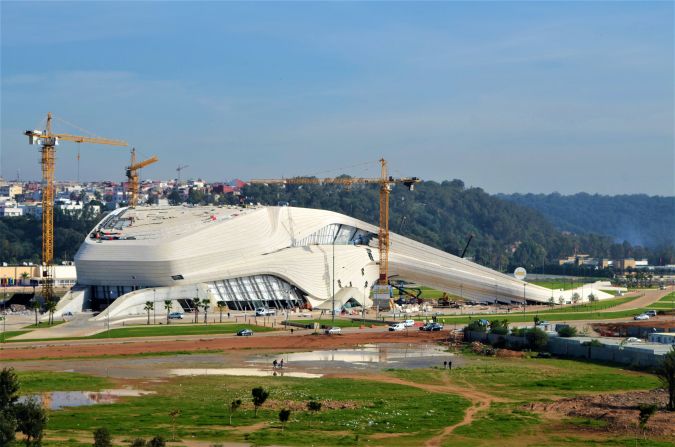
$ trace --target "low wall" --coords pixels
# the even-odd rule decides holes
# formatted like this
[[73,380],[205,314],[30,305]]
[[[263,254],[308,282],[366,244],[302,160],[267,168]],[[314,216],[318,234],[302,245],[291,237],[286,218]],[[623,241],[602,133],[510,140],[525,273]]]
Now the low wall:
[[[596,361],[613,362],[643,368],[658,366],[662,361],[662,355],[649,350],[650,349],[629,346],[609,345],[594,346],[582,344],[588,340],[550,336],[545,350],[555,355],[563,357],[582,358]],[[482,332],[465,331],[465,341],[479,341],[483,343],[494,345],[502,338],[512,347],[523,347],[527,346],[526,338],[506,335],[489,334]]]

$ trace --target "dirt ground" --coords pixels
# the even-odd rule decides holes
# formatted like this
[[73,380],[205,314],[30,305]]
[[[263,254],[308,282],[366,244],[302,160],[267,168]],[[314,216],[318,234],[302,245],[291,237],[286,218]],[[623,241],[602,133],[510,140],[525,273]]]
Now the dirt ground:
[[[646,434],[661,436],[675,436],[675,420],[672,413],[665,411],[665,406],[667,402],[667,394],[661,390],[652,390],[648,391],[636,391],[614,394],[602,394],[562,399],[547,403],[539,402],[528,404],[526,409],[550,415],[555,414],[570,417],[580,417],[603,421],[607,425],[602,429],[608,432],[632,434],[636,432],[639,412],[638,406],[643,403],[656,403],[660,408],[649,420],[646,427]],[[598,431],[597,427],[589,427],[589,430]]]
[[339,335],[287,334],[277,334],[269,336],[238,337],[234,336],[206,336],[196,339],[172,340],[158,340],[146,341],[117,339],[113,342],[105,340],[93,344],[89,340],[87,344],[81,344],[76,341],[66,344],[58,344],[35,347],[10,347],[0,351],[0,360],[27,360],[34,359],[72,357],[82,358],[105,355],[110,356],[173,351],[228,350],[291,349],[300,349],[304,350],[337,348],[372,343],[405,343],[436,342],[445,340],[448,336],[447,332],[379,332],[345,333]]

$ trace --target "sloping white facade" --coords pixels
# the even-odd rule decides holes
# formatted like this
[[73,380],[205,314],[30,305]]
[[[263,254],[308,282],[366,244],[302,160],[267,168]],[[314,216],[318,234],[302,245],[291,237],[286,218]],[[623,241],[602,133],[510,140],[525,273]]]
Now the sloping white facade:
[[[112,316],[140,313],[145,302],[153,300],[157,312],[163,312],[163,300],[173,300],[173,310],[178,310],[194,297],[210,300],[212,312],[218,301],[227,300],[229,308],[266,306],[289,307],[303,304],[315,307],[331,306],[334,291],[338,305],[350,301],[370,306],[369,291],[378,278],[377,227],[344,215],[324,210],[287,207],[192,207],[143,206],[134,209],[122,208],[105,217],[86,239],[75,257],[79,289],[89,294],[82,302],[113,301],[108,310]],[[527,283],[396,234],[391,234],[390,276],[439,289],[471,300],[516,302],[527,301],[550,302],[552,290]],[[572,293],[555,291],[555,301],[562,295]],[[590,289],[599,298],[610,296]]]

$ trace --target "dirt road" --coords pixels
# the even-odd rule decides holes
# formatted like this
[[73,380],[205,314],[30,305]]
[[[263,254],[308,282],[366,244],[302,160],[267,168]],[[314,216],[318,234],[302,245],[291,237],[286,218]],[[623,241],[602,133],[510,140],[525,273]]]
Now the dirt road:
[[42,343],[38,346],[33,346],[29,343],[16,343],[6,344],[0,351],[0,360],[24,360],[48,358],[109,356],[159,352],[180,351],[258,349],[300,349],[304,350],[345,347],[369,343],[406,343],[437,342],[447,338],[447,332],[423,332],[419,331],[403,332],[389,332],[381,330],[358,332],[346,332],[340,335],[314,335],[308,332],[299,334],[275,333],[257,334],[251,337],[240,337],[229,335],[214,335],[154,338],[150,339],[138,338],[103,340],[76,340],[65,342]]

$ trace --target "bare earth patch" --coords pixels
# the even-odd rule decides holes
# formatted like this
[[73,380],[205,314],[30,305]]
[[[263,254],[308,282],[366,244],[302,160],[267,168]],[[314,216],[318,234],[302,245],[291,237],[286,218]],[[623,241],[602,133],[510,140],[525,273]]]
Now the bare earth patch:
[[588,418],[605,422],[606,425],[599,427],[588,427],[587,430],[596,431],[600,430],[614,433],[619,432],[632,434],[636,432],[640,404],[658,404],[659,410],[650,419],[646,428],[647,434],[659,436],[675,436],[675,416],[672,412],[668,412],[664,409],[667,402],[667,394],[663,389],[645,391],[633,391],[624,393],[591,395],[557,400],[553,402],[538,402],[527,404],[526,409],[549,415],[553,413],[564,416],[573,417]]

